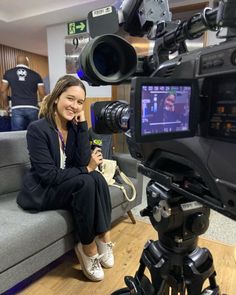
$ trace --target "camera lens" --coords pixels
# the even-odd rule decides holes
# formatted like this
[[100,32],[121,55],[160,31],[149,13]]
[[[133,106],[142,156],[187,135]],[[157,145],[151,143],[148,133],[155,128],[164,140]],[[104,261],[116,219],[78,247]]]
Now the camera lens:
[[113,75],[119,71],[119,55],[118,55],[116,50],[115,49],[112,45],[107,43],[108,44],[100,44],[95,48],[93,57],[94,61],[94,64],[98,72],[103,76],[107,77],[111,75]]
[[136,71],[137,63],[137,56],[134,48],[124,39],[116,35],[102,35],[91,40],[83,49],[80,55],[79,60],[79,65],[78,74],[80,78],[88,82],[93,85],[105,85],[118,84],[123,81],[127,79]]
[[103,116],[107,126],[113,132],[119,132],[123,130],[127,130],[128,128],[128,124],[130,116],[129,107],[129,106],[126,102],[116,101],[107,105],[107,106],[104,111]]

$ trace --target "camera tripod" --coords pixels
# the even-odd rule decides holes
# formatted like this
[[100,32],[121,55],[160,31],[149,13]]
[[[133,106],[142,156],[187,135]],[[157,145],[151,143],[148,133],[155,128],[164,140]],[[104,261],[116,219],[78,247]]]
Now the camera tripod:
[[[125,277],[126,288],[119,289],[111,294],[114,295],[195,295],[221,295],[220,291],[215,279],[216,273],[214,268],[212,255],[208,249],[197,247],[198,236],[207,230],[209,223],[209,208],[202,205],[197,202],[192,202],[181,196],[173,196],[172,192],[167,192],[155,182],[151,181],[147,189],[148,207],[141,211],[141,216],[149,216],[151,223],[158,232],[159,238],[157,241],[149,240],[145,245],[140,260],[140,265],[134,277],[128,276]],[[147,267],[151,277],[151,282],[144,272]],[[203,285],[207,279],[210,285],[203,290]]]

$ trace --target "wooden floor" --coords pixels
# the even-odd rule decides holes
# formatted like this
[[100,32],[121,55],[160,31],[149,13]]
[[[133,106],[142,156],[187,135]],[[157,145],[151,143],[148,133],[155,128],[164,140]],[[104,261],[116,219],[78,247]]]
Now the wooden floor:
[[[116,243],[114,251],[116,262],[114,268],[105,270],[105,279],[101,282],[94,283],[87,280],[83,275],[81,271],[80,266],[75,256],[72,252],[65,256],[61,263],[55,268],[23,290],[18,294],[25,295],[70,295],[74,294],[85,295],[109,295],[114,291],[125,286],[123,279],[125,275],[134,275],[139,265],[139,259],[141,255],[144,244],[149,239],[157,240],[157,234],[151,225],[140,221],[135,225],[127,218],[112,227],[112,240]],[[210,241],[201,238],[198,244],[202,247],[207,247],[213,253],[215,268],[217,272],[217,282],[221,287],[222,294],[232,295],[236,295],[236,264],[234,258],[234,247]]]

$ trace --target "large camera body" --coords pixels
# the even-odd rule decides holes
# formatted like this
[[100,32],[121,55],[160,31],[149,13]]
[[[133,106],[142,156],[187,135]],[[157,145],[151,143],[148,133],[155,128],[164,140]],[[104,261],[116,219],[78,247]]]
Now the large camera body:
[[[131,79],[131,89],[130,106],[122,101],[96,103],[91,107],[93,130],[98,133],[108,133],[126,131],[127,141],[130,153],[135,158],[141,161],[139,171],[164,187],[177,192],[188,198],[199,202],[231,218],[236,220],[236,161],[235,152],[236,130],[236,42],[234,36],[221,44],[200,49],[196,51],[182,53],[172,59],[168,60],[164,59],[171,47],[171,43],[179,45],[185,38],[182,32],[192,39],[197,36],[208,28],[215,30],[216,13],[207,8],[203,15],[198,15],[171,32],[161,35],[159,39],[159,46],[155,46],[153,55],[156,59],[150,59],[149,70]],[[106,35],[93,39],[83,50],[80,57],[80,62],[83,73],[82,79],[90,80],[92,85],[120,84],[124,80],[133,75],[138,68],[133,50],[119,36]],[[224,6],[217,15],[217,22],[223,24],[232,24],[231,10]],[[169,97],[168,107],[173,109],[171,113],[163,109],[164,95]],[[227,3],[235,5],[235,0]],[[135,1],[136,5],[140,5],[140,1]],[[127,65],[131,59],[131,67]]]
[[[141,160],[140,172],[166,186],[179,191],[191,198],[196,200],[236,220],[236,160],[234,156],[236,135],[236,89],[235,85],[236,73],[236,41],[229,41],[224,43],[193,52],[184,54],[162,64],[155,72],[155,77],[149,78],[134,78],[131,85],[131,99],[130,106],[131,110],[130,125],[130,130],[127,134],[129,150],[134,158]],[[142,87],[151,87],[151,91],[155,86],[164,87],[179,87],[183,85],[192,89],[189,101],[189,122],[187,130],[168,129],[164,132],[159,133],[156,129],[146,133],[142,133],[142,93]],[[198,84],[192,83],[191,78]]]

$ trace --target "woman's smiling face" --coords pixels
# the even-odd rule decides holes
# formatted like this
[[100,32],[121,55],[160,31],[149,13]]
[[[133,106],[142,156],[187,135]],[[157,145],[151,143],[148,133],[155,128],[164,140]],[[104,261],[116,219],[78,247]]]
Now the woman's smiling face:
[[73,120],[75,116],[83,110],[85,99],[85,93],[83,89],[79,86],[72,86],[68,88],[67,89],[67,90],[61,94],[56,102],[57,106],[56,105],[56,110],[57,116],[61,119],[59,120],[65,121],[63,120],[69,121]]

